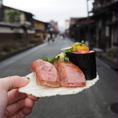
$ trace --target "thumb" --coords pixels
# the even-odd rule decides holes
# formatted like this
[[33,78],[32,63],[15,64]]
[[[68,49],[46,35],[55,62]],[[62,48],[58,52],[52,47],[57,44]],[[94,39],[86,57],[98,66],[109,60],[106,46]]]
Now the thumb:
[[1,79],[0,84],[1,87],[0,88],[5,90],[8,91],[12,89],[19,88],[25,86],[27,83],[28,85],[29,80],[25,77],[13,76],[9,76],[11,77],[8,77]]

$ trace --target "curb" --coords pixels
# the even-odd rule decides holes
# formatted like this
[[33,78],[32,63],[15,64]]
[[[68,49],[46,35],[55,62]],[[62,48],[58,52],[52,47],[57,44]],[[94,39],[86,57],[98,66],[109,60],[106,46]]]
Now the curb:
[[99,59],[103,61],[103,62],[107,64],[113,69],[116,71],[118,71],[118,67],[117,64],[118,66],[118,61],[116,62],[113,61],[101,55],[102,56],[98,56]]

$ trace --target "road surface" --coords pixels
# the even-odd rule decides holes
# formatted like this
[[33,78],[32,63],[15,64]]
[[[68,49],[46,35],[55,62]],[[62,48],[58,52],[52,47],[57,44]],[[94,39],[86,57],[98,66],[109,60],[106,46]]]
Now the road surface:
[[[59,96],[42,98],[36,103],[34,108],[32,112],[28,117],[29,118],[114,118],[118,117],[118,114],[113,113],[110,108],[111,104],[117,102],[118,102],[118,94],[116,94],[116,91],[118,91],[118,87],[115,85],[118,84],[118,80],[116,77],[118,74],[118,72],[116,72],[110,68],[108,64],[103,63],[101,60],[97,59],[97,70],[100,77],[100,79],[95,86],[91,87],[91,88],[84,91],[79,94],[73,95],[63,96]],[[45,43],[41,45],[16,55],[12,57],[1,62],[0,63],[0,77],[10,76],[13,75],[17,75],[24,76],[31,72],[30,70],[30,66],[33,60],[40,58],[44,56],[51,57],[57,55],[60,51],[60,49],[68,46],[72,45],[73,42],[67,39],[68,38],[62,39],[58,38],[56,38],[54,42]]]

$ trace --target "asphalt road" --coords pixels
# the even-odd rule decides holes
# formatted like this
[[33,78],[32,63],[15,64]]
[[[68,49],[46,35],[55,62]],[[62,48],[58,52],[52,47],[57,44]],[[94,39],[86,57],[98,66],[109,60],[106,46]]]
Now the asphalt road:
[[[118,117],[118,114],[113,113],[110,109],[111,104],[117,102],[118,102],[118,95],[116,94],[118,90],[118,80],[116,76],[118,75],[118,72],[116,72],[110,68],[108,64],[103,63],[101,60],[97,59],[97,70],[100,77],[100,79],[96,84],[96,85],[84,91],[79,94],[74,95],[60,96],[42,98],[36,103],[31,115],[28,116],[28,118],[114,118]],[[17,75],[24,76],[31,72],[30,70],[30,66],[33,60],[40,58],[44,56],[51,57],[57,55],[60,51],[60,49],[71,45],[73,42],[67,39],[68,38],[62,39],[58,38],[56,38],[55,42],[45,43],[41,45],[16,55],[12,57],[1,62],[0,63],[0,77],[10,76],[13,75]]]

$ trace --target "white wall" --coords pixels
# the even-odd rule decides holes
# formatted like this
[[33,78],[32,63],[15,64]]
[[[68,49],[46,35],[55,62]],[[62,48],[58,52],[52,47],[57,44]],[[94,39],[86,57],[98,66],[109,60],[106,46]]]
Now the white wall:
[[[24,33],[23,29],[19,28],[20,29],[16,28],[12,29],[8,27],[0,27],[0,33]],[[34,34],[36,32],[32,30],[28,30],[26,31],[30,34]]]

